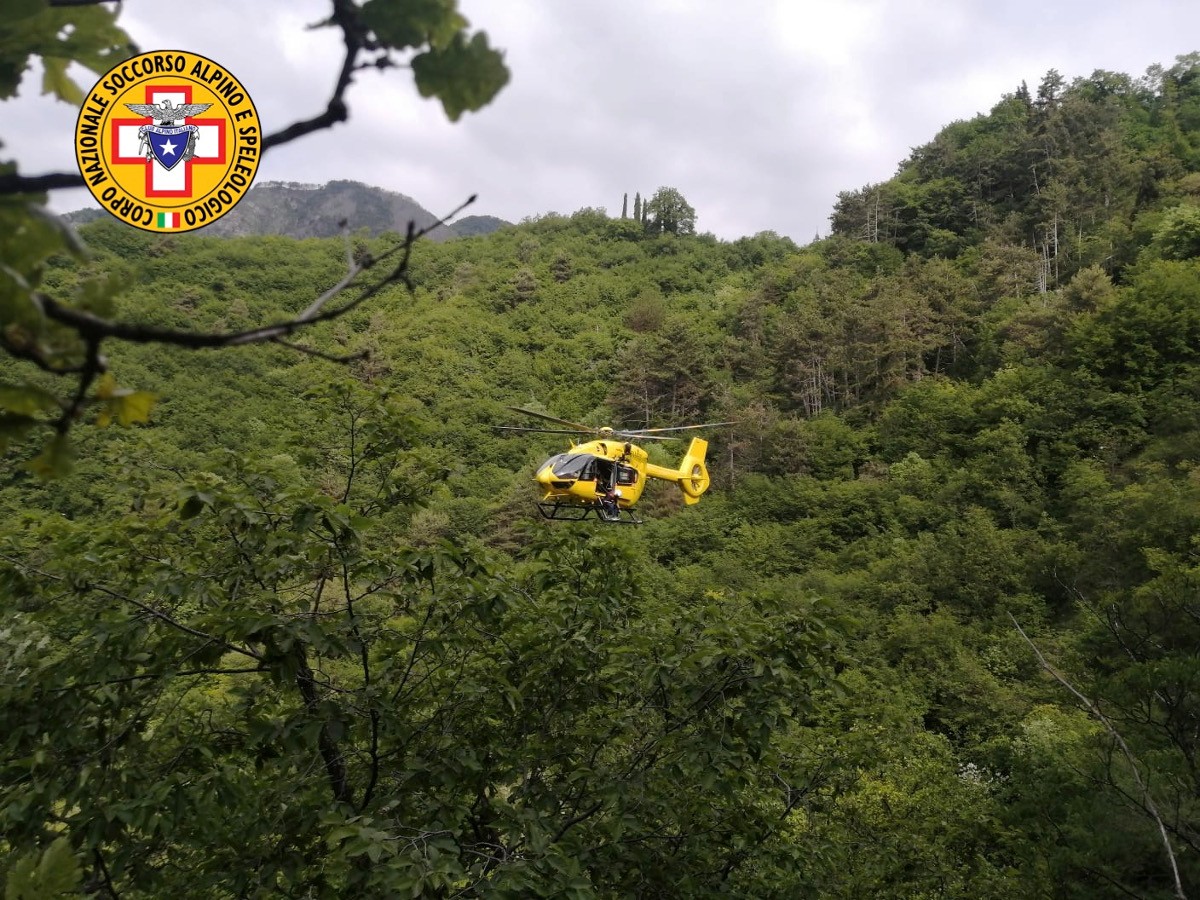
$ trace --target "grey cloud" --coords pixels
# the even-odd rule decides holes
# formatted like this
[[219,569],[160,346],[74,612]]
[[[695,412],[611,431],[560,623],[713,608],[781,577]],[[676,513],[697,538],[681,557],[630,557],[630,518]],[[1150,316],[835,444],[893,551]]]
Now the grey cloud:
[[[431,210],[445,211],[473,192],[482,196],[476,211],[514,220],[552,210],[567,213],[589,205],[619,211],[622,194],[674,185],[697,210],[699,227],[727,239],[770,229],[803,242],[826,230],[836,193],[888,178],[908,153],[950,122],[984,113],[1025,79],[1033,90],[1047,69],[1056,68],[1069,79],[1100,68],[1140,75],[1150,63],[1171,64],[1200,33],[1200,5],[1180,0],[1142,0],[1135,13],[1120,0],[988,3],[975,0],[840,0],[835,6],[798,0],[579,0],[535,3],[531,0],[458,0],[465,15],[506,53],[513,80],[492,105],[451,125],[435,102],[419,99],[406,72],[361,72],[350,94],[350,122],[272,152],[264,160],[259,178],[306,181],[353,178],[410,195]],[[248,85],[268,130],[322,110],[340,58],[336,31],[303,32],[327,7],[323,1],[246,3],[212,0],[195,16],[160,0],[127,0],[122,20],[144,47],[181,47],[213,57]],[[71,166],[72,110],[46,113],[47,102],[24,99],[6,109],[5,138],[26,173]],[[56,197],[55,208],[71,208],[68,198]]]

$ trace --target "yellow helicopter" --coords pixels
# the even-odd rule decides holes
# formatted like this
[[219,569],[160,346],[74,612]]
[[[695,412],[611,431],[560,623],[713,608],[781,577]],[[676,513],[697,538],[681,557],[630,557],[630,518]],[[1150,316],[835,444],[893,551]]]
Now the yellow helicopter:
[[599,520],[612,523],[641,524],[633,510],[644,491],[648,477],[678,484],[687,505],[696,504],[711,484],[705,460],[708,442],[694,436],[678,468],[673,469],[649,463],[647,452],[634,441],[671,440],[681,436],[673,433],[736,424],[732,422],[632,430],[587,426],[524,408],[508,407],[512,411],[562,426],[558,428],[507,426],[497,426],[497,430],[595,436],[593,440],[580,443],[571,442],[571,448],[544,461],[537,469],[535,479],[543,491],[537,508],[545,519],[580,521],[594,513]]

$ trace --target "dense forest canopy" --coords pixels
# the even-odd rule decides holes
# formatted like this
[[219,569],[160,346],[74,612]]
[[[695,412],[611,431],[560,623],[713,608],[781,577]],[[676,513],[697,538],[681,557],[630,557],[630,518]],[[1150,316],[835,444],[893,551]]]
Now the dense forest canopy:
[[[536,217],[491,234],[413,247],[405,277],[304,336],[313,354],[274,344],[206,351],[118,341],[105,345],[111,381],[70,430],[72,465],[45,455],[62,380],[15,354],[0,359],[6,434],[0,485],[0,859],[9,896],[214,897],[293,896],[1180,897],[1200,888],[1200,560],[1200,55],[1136,78],[1105,72],[1067,84],[1055,73],[918,148],[890,181],[840,195],[830,238],[803,247],[769,232],[726,243],[693,231],[697,212],[672,188],[635,201],[632,219],[592,210]],[[85,298],[97,277],[118,285],[103,314],[158,329],[245,330],[297,316],[356,259],[380,258],[404,243],[401,234],[328,239],[149,235],[102,221],[81,228],[90,261],[51,249],[36,269],[41,292]],[[548,524],[533,513],[532,468],[563,441],[495,432],[518,404],[583,422],[640,426],[737,419],[738,427],[711,434],[714,489],[694,508],[669,489],[648,492],[640,529]],[[117,382],[154,396],[154,408],[132,408]],[[653,446],[653,458],[668,465],[680,450]]]

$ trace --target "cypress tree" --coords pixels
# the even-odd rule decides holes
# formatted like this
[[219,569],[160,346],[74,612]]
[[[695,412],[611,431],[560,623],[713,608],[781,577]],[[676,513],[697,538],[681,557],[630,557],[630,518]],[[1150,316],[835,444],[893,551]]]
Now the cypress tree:
[[640,196],[640,192],[635,194],[635,198],[633,214],[633,218],[636,222],[642,219],[642,205]]
[[628,195],[626,191],[623,196],[623,201],[622,205],[621,218],[626,219],[627,217],[628,205]]

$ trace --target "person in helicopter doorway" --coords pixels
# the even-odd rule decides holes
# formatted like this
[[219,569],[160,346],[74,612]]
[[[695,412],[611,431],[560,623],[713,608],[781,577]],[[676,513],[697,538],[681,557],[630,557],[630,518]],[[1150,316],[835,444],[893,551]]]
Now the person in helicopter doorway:
[[618,503],[622,491],[610,482],[606,487],[600,498],[599,516],[606,521],[618,521],[620,518]]

